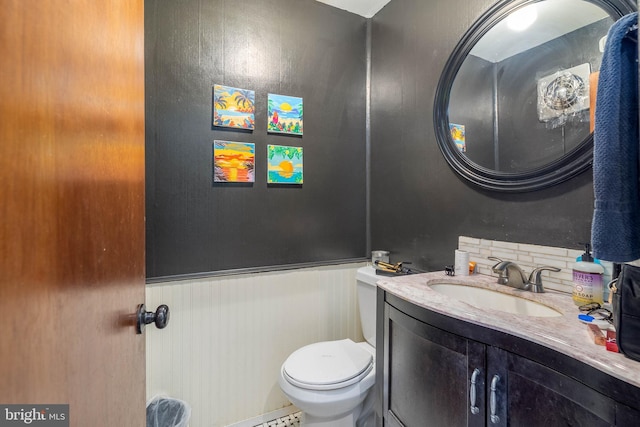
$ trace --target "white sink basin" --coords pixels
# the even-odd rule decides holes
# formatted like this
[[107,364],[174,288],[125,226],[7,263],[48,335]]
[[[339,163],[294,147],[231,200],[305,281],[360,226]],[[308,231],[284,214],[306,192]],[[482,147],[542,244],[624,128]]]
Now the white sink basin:
[[428,286],[435,291],[482,309],[492,309],[514,314],[538,317],[557,317],[562,316],[562,313],[550,307],[543,304],[516,296],[495,291],[488,289],[450,283],[433,283]]

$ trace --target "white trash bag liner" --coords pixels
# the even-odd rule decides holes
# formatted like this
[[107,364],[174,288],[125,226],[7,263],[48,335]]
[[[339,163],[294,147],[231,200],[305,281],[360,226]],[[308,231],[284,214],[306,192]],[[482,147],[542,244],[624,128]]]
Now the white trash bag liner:
[[164,396],[156,396],[147,403],[146,414],[146,423],[147,427],[187,427],[190,418],[191,410],[190,406],[185,402],[181,400]]

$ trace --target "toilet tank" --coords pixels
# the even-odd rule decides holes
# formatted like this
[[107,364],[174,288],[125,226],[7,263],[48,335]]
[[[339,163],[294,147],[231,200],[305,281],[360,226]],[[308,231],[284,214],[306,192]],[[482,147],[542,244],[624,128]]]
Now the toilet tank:
[[375,268],[371,266],[358,268],[356,275],[357,285],[358,305],[363,334],[366,341],[375,348],[376,344],[376,297],[377,291],[376,282],[382,278],[375,273]]

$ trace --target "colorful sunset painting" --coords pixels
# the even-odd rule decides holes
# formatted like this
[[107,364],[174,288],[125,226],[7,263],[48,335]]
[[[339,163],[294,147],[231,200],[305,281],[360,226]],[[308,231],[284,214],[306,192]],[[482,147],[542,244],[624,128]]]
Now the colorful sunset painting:
[[245,183],[254,182],[255,150],[255,144],[251,143],[224,141],[215,140],[213,148],[214,182],[240,182]]
[[255,91],[247,90],[221,85],[214,85],[213,106],[213,125],[216,126],[237,128],[253,130],[255,125]]
[[303,98],[272,94],[268,94],[268,125],[267,127],[269,132],[284,133],[298,135],[303,135]]
[[267,183],[272,184],[303,184],[303,147],[294,147],[274,145],[267,145],[267,159],[268,163],[267,172]]
[[456,146],[460,152],[466,152],[465,130],[465,126],[457,124],[450,123],[450,130],[452,138]]

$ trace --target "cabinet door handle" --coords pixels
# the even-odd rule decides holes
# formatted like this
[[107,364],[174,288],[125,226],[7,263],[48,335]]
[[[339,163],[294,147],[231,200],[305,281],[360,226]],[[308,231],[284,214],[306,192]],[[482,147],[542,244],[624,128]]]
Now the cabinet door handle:
[[472,374],[470,382],[470,409],[471,413],[475,415],[479,413],[479,409],[476,405],[476,390],[477,378],[481,371],[477,368],[475,368]]
[[497,375],[494,375],[491,382],[490,389],[490,421],[494,424],[499,423],[500,419],[496,414],[497,398],[496,394],[497,388],[497,384],[501,378]]

